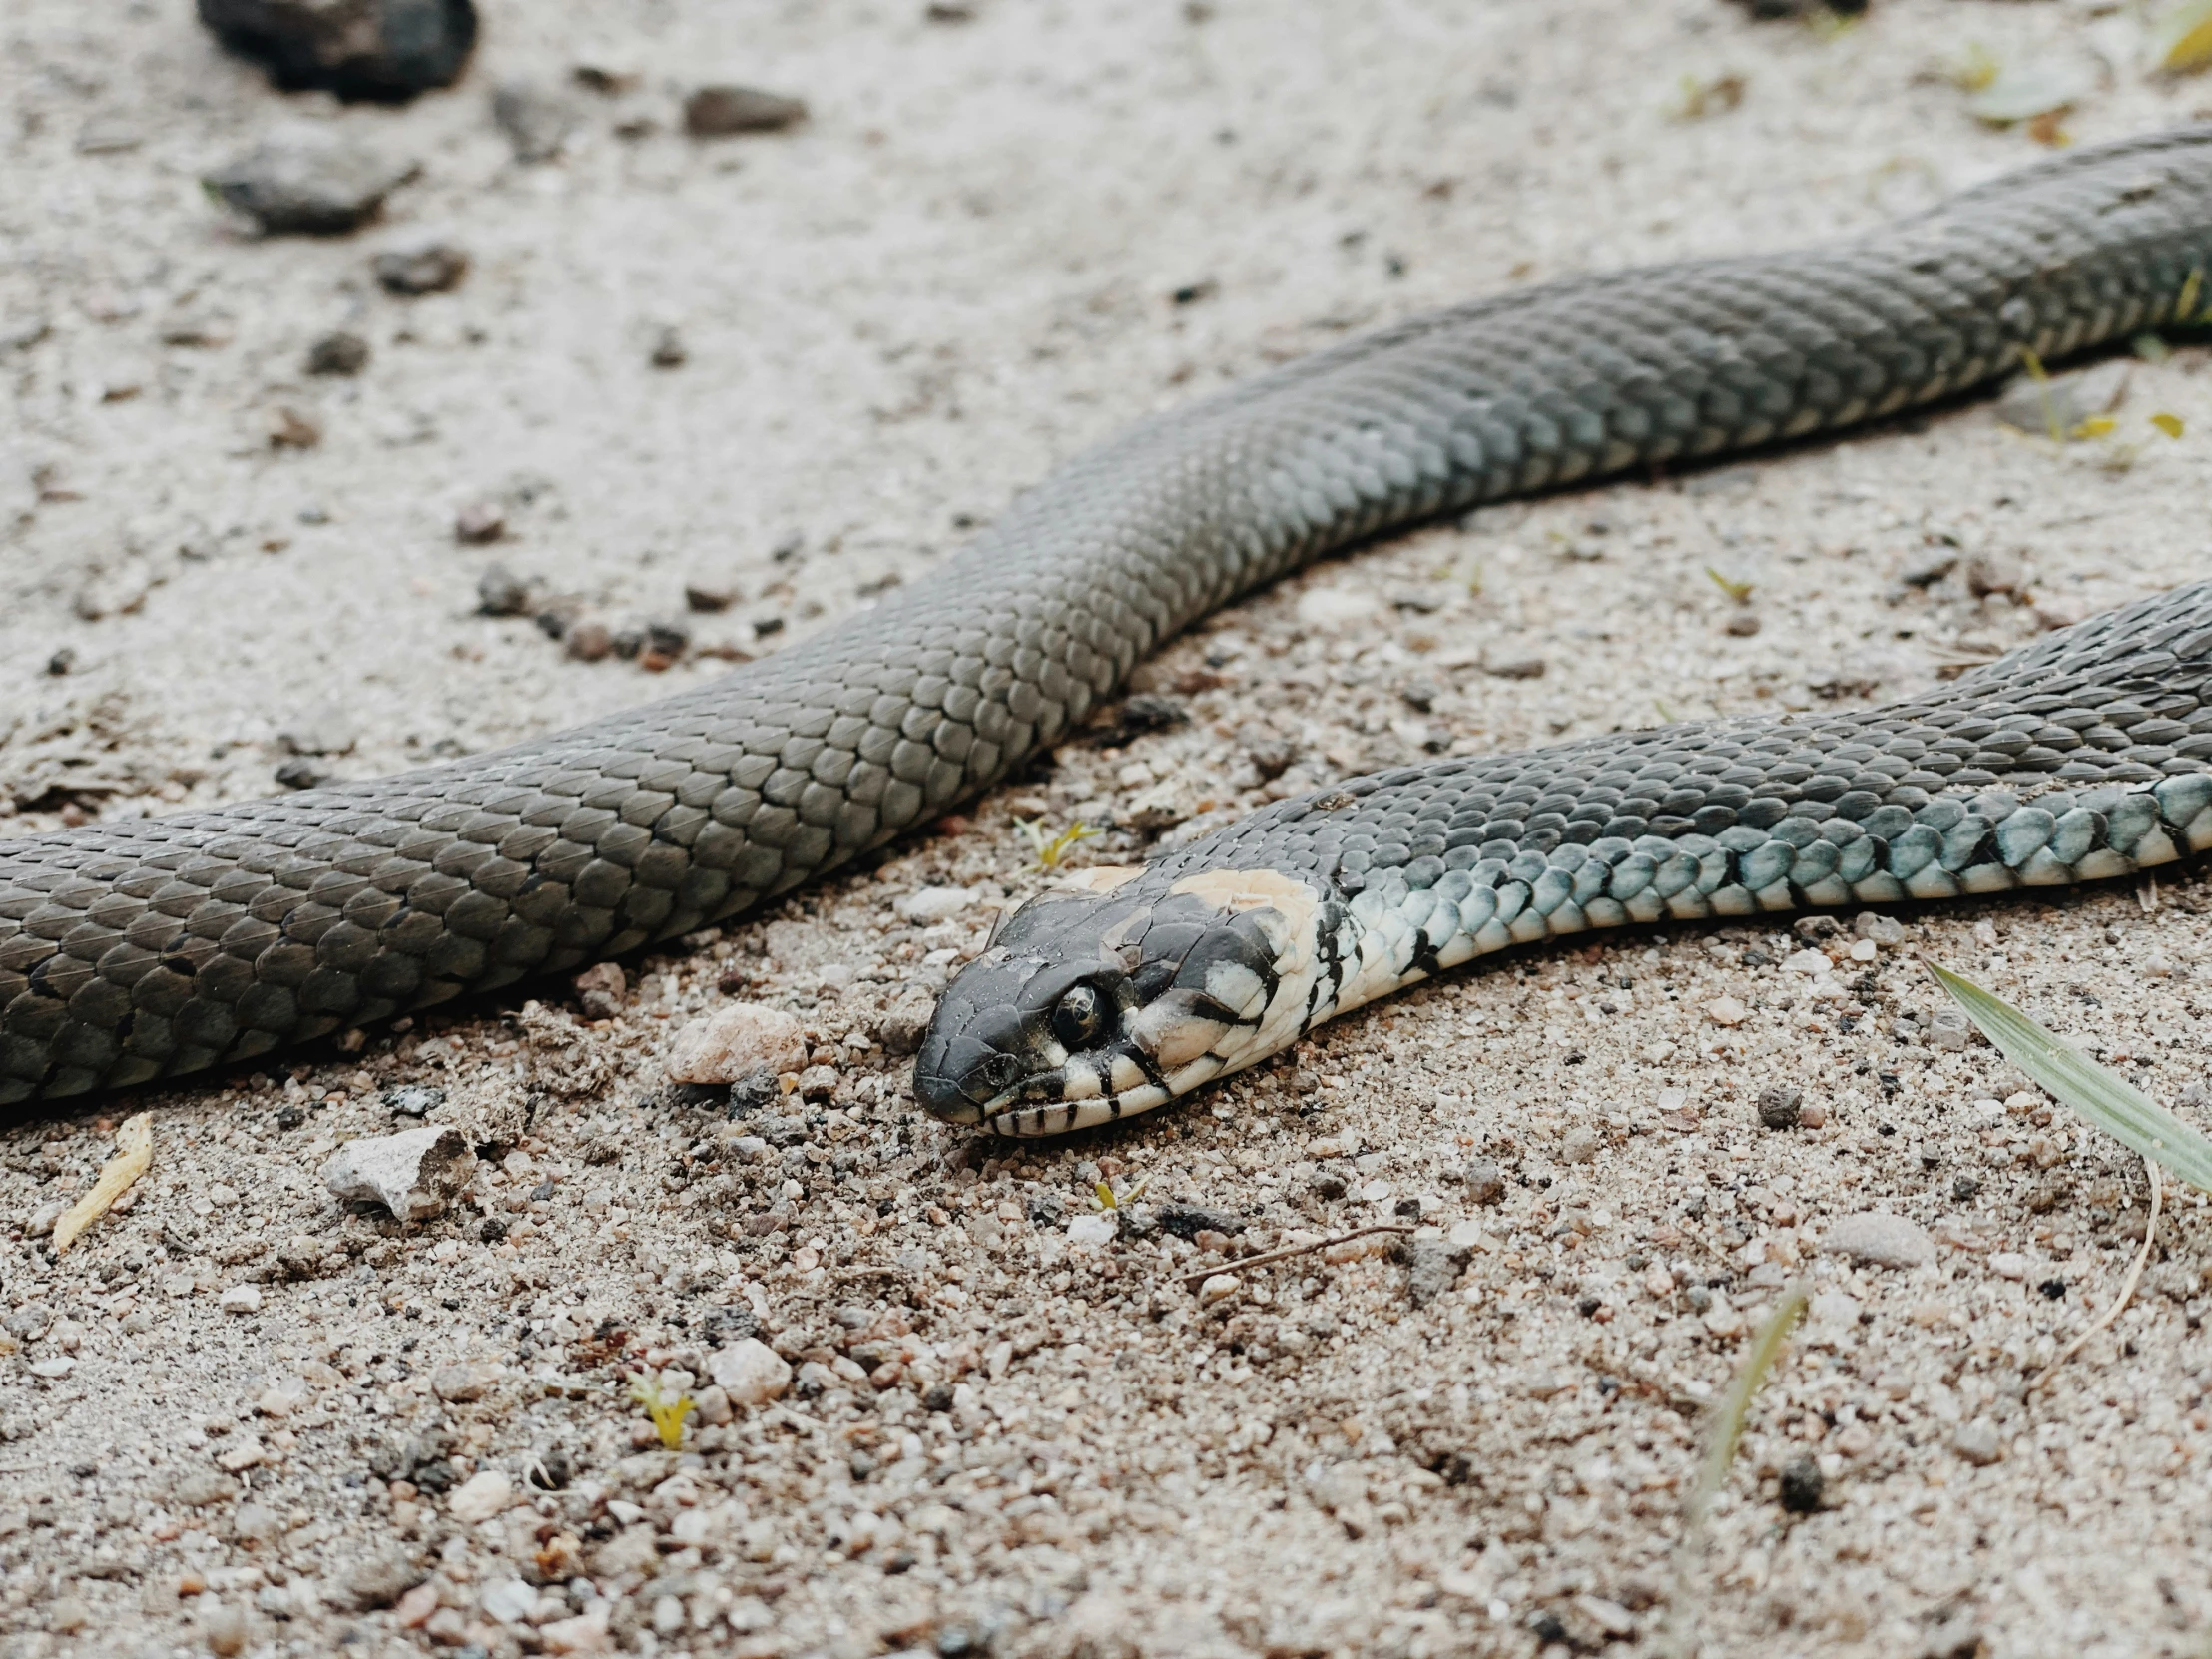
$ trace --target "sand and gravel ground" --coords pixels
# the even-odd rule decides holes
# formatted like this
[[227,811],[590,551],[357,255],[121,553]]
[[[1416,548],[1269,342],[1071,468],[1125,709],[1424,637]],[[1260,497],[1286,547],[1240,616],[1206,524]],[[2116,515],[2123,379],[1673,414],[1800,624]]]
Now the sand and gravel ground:
[[[2167,1208],[2141,1295],[2040,1393],[2028,1385],[2110,1299],[2146,1222],[2144,1174],[1943,1019],[1917,952],[1979,975],[2170,1102],[2195,1096],[2212,1009],[2200,879],[1920,909],[1810,943],[1775,925],[1671,928],[1498,961],[1338,1023],[1269,1069],[1119,1130],[1036,1146],[986,1142],[917,1117],[895,1052],[915,1005],[1040,878],[1012,821],[1110,824],[1077,857],[1125,860],[1286,791],[1432,752],[1507,749],[1661,720],[1880,700],[2087,612],[2206,572],[2212,377],[2194,349],[2134,366],[2113,437],[2054,450],[1968,407],[1745,464],[1486,511],[1317,570],[1225,615],[1143,671],[1188,721],[1074,743],[965,817],[784,906],[634,963],[611,1010],[555,984],[202,1082],[8,1126],[0,1140],[0,1652],[470,1652],[1418,1655],[1659,1650],[1671,1607],[1710,1655],[2197,1654],[2212,1620],[2207,1215],[2195,1198]],[[781,650],[930,563],[1059,457],[1137,416],[1382,320],[1515,281],[1840,233],[2033,158],[2031,137],[1974,126],[1939,68],[1969,49],[2091,72],[2071,133],[2086,141],[2212,113],[2206,86],[2148,81],[2132,7],[1892,0],[1848,33],[1752,23],[1722,2],[980,5],[963,23],[906,0],[791,8],[494,3],[468,80],[397,112],[282,97],[206,42],[183,4],[18,0],[0,24],[0,832],[269,792],[289,732],[315,768],[355,777],[520,738],[720,673],[713,651]],[[196,184],[279,118],[326,123],[422,168],[353,238],[258,240]],[[340,1207],[318,1173],[341,1141],[393,1131],[401,1086],[430,1085],[487,1156],[461,1204],[410,1228]],[[810,1049],[804,1088],[741,1119],[664,1084],[670,1034],[738,998],[795,1013]],[[1781,1286],[1805,1279],[1816,1314],[1760,1397],[1702,1556],[1674,1562],[1703,1416]],[[666,671],[570,657],[531,620],[474,614],[494,561],[579,622],[686,625],[692,649]],[[780,1399],[710,1403],[666,1453],[622,1382],[635,1370],[773,1372],[752,1341],[797,1374]],[[631,91],[583,92],[565,156],[521,167],[488,113],[497,80],[563,87],[577,64],[637,75]],[[147,1106],[156,1150],[133,1203],[58,1261],[40,1232]],[[720,77],[804,95],[814,118],[789,134],[703,143],[681,133],[681,92]],[[1244,1272],[1236,1294],[1203,1307],[1179,1275],[1377,1221],[1423,1228],[1423,1274],[1367,1244]],[[393,298],[369,275],[386,240],[431,228],[471,257],[452,293]],[[1861,1266],[1821,1240],[1868,1211],[1908,1219],[1929,1262]],[[371,348],[356,378],[307,375],[310,342],[345,328]],[[1145,1190],[1101,1246],[1087,1194],[1098,1180]],[[458,546],[457,511],[503,511],[503,542]],[[1761,1125],[1769,1088],[1802,1091],[1798,1128]],[[726,610],[687,614],[686,586],[737,591]]]

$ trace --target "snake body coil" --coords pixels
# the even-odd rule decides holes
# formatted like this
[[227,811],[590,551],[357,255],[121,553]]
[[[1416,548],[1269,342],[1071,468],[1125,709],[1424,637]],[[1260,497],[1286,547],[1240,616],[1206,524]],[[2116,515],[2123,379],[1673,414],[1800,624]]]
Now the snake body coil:
[[[1331,550],[1427,516],[1639,465],[1757,446],[1954,395],[2012,367],[2024,346],[2049,359],[2193,312],[2212,262],[2212,126],[2073,153],[1971,191],[1904,224],[1824,249],[1573,278],[1406,321],[1136,427],[1060,468],[942,571],[819,638],[699,690],[497,753],[380,780],[0,844],[0,1105],[178,1075],[669,937],[730,916],[928,820],[1076,725],[1157,643],[1236,596]],[[1328,922],[1330,906],[1405,945],[1382,910],[1435,945],[1437,895],[1502,864],[1486,919],[1472,889],[1451,901],[1470,940],[1543,936],[1551,889],[1565,881],[1585,923],[1672,912],[1693,886],[1714,910],[1863,898],[1878,871],[1911,894],[1899,849],[1981,836],[1952,873],[1967,885],[2038,812],[2054,819],[2040,851],[2071,879],[2131,867],[2193,838],[2200,756],[2201,593],[2191,590],[1996,664],[1929,703],[1786,730],[1726,723],[1348,784],[1349,809],[1292,802],[1177,857],[1216,909],[1296,920],[1321,950],[1378,949]],[[1087,1031],[1070,984],[1016,1022],[975,1010],[1007,954],[954,984],[916,1074],[933,1110],[1038,1130],[1078,1119],[988,1056]],[[1153,1019],[1177,1053],[1200,1024],[1251,1005],[1260,920],[1196,984],[1244,995]],[[2122,792],[1996,814],[1989,790],[2078,780]],[[1315,901],[1296,919],[1248,889],[1258,848]],[[1182,1073],[1139,1045],[1149,1074],[1123,1088],[1107,1055],[1094,1099],[1133,1103]],[[1307,1005],[1308,1020],[1384,981],[1379,965]],[[1836,856],[1799,847],[1769,880],[1755,879],[1807,824]],[[1589,893],[1589,859],[1616,840],[1632,848]],[[1126,935],[1109,947],[1136,980],[1152,957]]]

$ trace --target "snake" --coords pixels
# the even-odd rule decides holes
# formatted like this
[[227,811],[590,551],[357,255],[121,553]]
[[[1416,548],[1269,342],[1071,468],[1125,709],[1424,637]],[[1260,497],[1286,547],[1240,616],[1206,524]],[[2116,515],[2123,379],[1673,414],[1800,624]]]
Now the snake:
[[[1502,498],[1785,443],[1960,396],[2004,374],[2200,316],[2212,251],[2212,124],[2074,150],[1967,190],[1919,215],[1822,247],[1566,276],[1397,322],[1142,421],[1058,466],[936,571],[805,641],[678,695],[504,749],[384,778],[0,841],[0,1106],[49,1101],[177,1077],[713,926],[932,822],[1082,727],[1154,647],[1218,608],[1331,552]],[[1054,1134],[1148,1110],[1276,1052],[1322,1021],[1479,954],[1611,925],[1926,898],[2118,876],[2212,844],[2212,584],[2193,584],[2051,635],[1919,699],[1818,718],[1723,719],[1378,773],[1291,798],[1134,870],[1088,871],[1032,898],[945,988],[914,1060],[913,1097],[935,1116],[1008,1134]]]

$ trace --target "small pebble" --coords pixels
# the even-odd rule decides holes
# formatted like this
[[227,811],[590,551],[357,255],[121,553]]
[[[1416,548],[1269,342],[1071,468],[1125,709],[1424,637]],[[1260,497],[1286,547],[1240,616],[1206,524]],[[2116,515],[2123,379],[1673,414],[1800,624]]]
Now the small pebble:
[[1739,610],[1731,614],[1725,626],[1725,633],[1735,637],[1750,637],[1759,634],[1763,622],[1756,612]]
[[449,1506],[453,1518],[466,1524],[475,1524],[501,1514],[512,1502],[515,1494],[511,1478],[500,1470],[485,1470],[474,1475],[453,1492]]
[[1542,677],[1546,673],[1547,664],[1545,659],[1539,657],[1517,658],[1484,663],[1482,671],[1494,677],[1512,680],[1530,680]]
[[735,1405],[757,1406],[783,1396],[793,1382],[791,1365],[758,1338],[747,1338],[716,1351],[708,1360],[708,1370],[715,1382]]
[[359,335],[340,330],[320,336],[309,346],[306,361],[307,372],[314,375],[348,377],[356,375],[366,366],[371,354],[369,345]]
[[587,621],[570,626],[564,637],[566,654],[573,659],[584,662],[601,662],[613,652],[612,633],[604,624],[596,621]]
[[578,121],[578,112],[569,98],[553,88],[523,80],[500,83],[492,95],[492,119],[506,136],[516,161],[534,166],[557,158]]
[[1506,1181],[1499,1165],[1489,1159],[1477,1159],[1466,1167],[1464,1183],[1468,1198],[1474,1203],[1484,1206],[1496,1206],[1504,1201],[1507,1191]]
[[1801,1455],[1784,1466],[1780,1475],[1780,1500],[1784,1509],[1792,1513],[1809,1514],[1818,1511],[1822,1506],[1825,1490],[1825,1478],[1816,1460],[1809,1455]]
[[450,1402],[470,1402],[482,1399],[494,1387],[502,1369],[492,1362],[463,1362],[438,1368],[431,1376],[431,1390],[440,1398]]
[[262,1305],[262,1295],[260,1289],[253,1285],[238,1285],[226,1289],[219,1299],[222,1310],[227,1313],[238,1314],[250,1314],[259,1312]]
[[915,925],[925,926],[948,920],[973,906],[977,895],[969,888],[951,886],[925,886],[896,900],[892,909],[900,918]]
[[1778,1084],[1763,1088],[1757,1099],[1758,1116],[1763,1126],[1771,1130],[1786,1131],[1798,1128],[1804,1120],[1803,1096],[1801,1090],[1793,1086]]
[[1066,1235],[1071,1243],[1098,1246],[1110,1244],[1116,1236],[1118,1228],[1115,1218],[1109,1213],[1093,1213],[1077,1216],[1066,1224]]
[[691,610],[701,613],[718,613],[728,609],[740,600],[743,592],[733,580],[696,578],[688,581],[685,586],[686,603]]
[[1952,1449],[1962,1459],[1977,1466],[1987,1466],[1999,1460],[2003,1451],[1996,1427],[1985,1419],[1977,1419],[1959,1425],[1952,1435]]
[[1577,1126],[1568,1130],[1562,1141],[1561,1154],[1563,1161],[1571,1165],[1587,1164],[1595,1161],[1604,1144],[1603,1134],[1588,1126]]
[[572,986],[578,997],[581,1010],[588,1019],[612,1019],[621,1013],[627,989],[626,974],[618,963],[603,961],[574,976]]
[[2029,1269],[2029,1262],[2025,1255],[2014,1252],[1996,1252],[1988,1258],[1988,1269],[1997,1277],[2017,1282],[2026,1280]]
[[210,1652],[226,1659],[245,1650],[252,1633],[251,1614],[245,1606],[237,1604],[220,1604],[208,1610],[200,1621],[201,1636]]
[[1200,1286],[1199,1299],[1202,1305],[1212,1305],[1234,1296],[1241,1288],[1241,1281],[1235,1274],[1219,1273],[1207,1277]]
[[670,1049],[666,1072],[671,1081],[689,1084],[733,1084],[758,1066],[780,1073],[798,1071],[807,1064],[808,1055],[800,1024],[792,1015],[767,1005],[740,1002],[724,1007],[706,1018],[689,1023],[678,1033]]
[[484,500],[467,503],[457,512],[454,522],[454,533],[457,540],[468,545],[482,545],[501,540],[507,528],[505,509],[495,501]]
[[1892,948],[1904,943],[1907,935],[1904,925],[1894,917],[1877,912],[1867,911],[1859,914],[1854,921],[1853,930],[1861,939],[1868,940],[1881,947]]
[[386,196],[409,172],[336,131],[298,124],[277,129],[245,154],[205,178],[206,188],[223,202],[255,219],[266,234],[337,235],[356,229],[378,213]]
[[1829,1253],[1846,1256],[1868,1265],[1912,1269],[1936,1261],[1936,1243],[1927,1231],[1906,1218],[1884,1212],[1863,1212],[1841,1217],[1829,1226],[1823,1238],[1823,1249]]
[[1711,1022],[1725,1028],[1732,1028],[1742,1025],[1748,1017],[1748,1011],[1743,1003],[1735,997],[1724,995],[1705,1003],[1705,1012]]
[[658,330],[648,358],[652,366],[662,369],[671,369],[683,366],[688,359],[688,351],[681,331],[673,325],[665,325]]
[[468,1139],[451,1126],[427,1126],[420,1129],[348,1142],[324,1165],[322,1176],[327,1189],[340,1199],[381,1203],[400,1220],[420,1220],[439,1214],[471,1183],[477,1160]]
[[503,564],[495,564],[486,568],[479,577],[477,587],[479,613],[486,616],[513,616],[525,614],[530,608],[530,585]]
[[781,131],[806,120],[809,108],[803,100],[743,85],[719,84],[700,87],[687,98],[685,106],[685,129],[691,136],[700,138]]
[[371,267],[378,283],[388,292],[406,297],[450,290],[460,282],[469,268],[468,255],[438,233],[423,233],[375,254]]

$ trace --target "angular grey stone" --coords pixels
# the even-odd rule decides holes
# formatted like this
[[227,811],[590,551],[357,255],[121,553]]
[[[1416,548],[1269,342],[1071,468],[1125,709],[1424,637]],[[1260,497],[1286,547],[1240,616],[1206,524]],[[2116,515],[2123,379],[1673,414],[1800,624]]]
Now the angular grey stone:
[[478,1161],[466,1138],[451,1126],[434,1126],[386,1136],[364,1138],[346,1144],[326,1163],[322,1172],[326,1187],[340,1199],[381,1203],[400,1220],[419,1220],[440,1214],[470,1183]]
[[254,218],[266,233],[332,235],[350,232],[376,215],[389,192],[414,172],[412,166],[401,166],[335,132],[316,126],[288,125],[273,132],[252,150],[206,177],[205,187],[220,200]]

